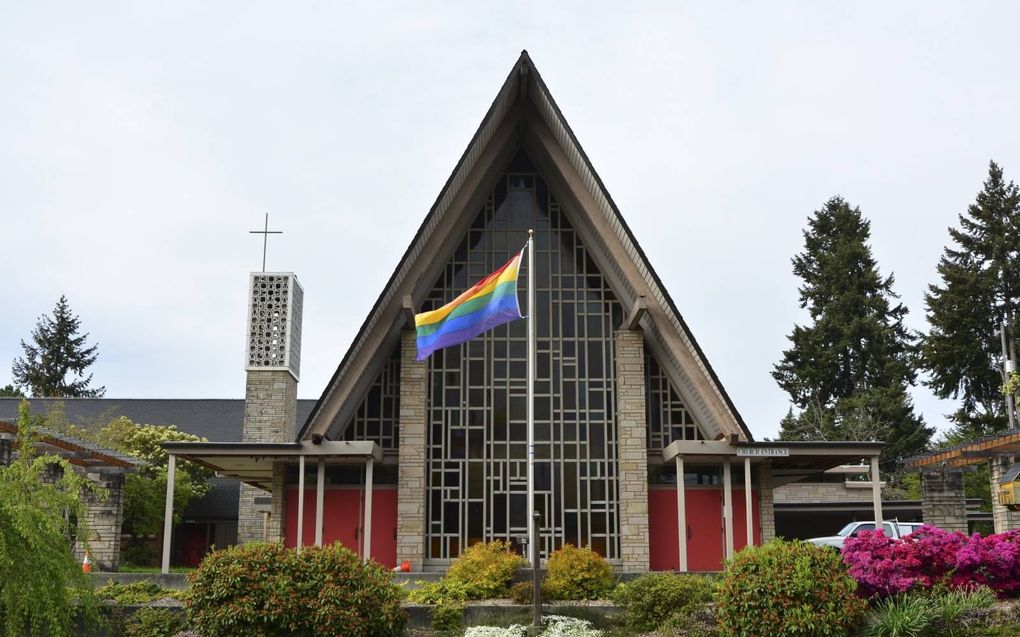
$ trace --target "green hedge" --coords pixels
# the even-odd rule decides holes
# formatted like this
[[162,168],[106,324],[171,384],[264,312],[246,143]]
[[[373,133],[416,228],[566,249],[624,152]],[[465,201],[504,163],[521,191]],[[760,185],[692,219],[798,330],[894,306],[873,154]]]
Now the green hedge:
[[723,581],[717,599],[717,617],[721,635],[744,637],[767,635],[771,637],[843,637],[859,623],[867,606],[866,602],[856,595],[857,583],[848,574],[838,552],[806,543],[777,540],[761,546],[745,548],[726,562]]
[[624,619],[627,625],[633,629],[647,631],[657,629],[673,615],[691,612],[711,602],[716,586],[715,581],[708,577],[693,575],[680,575],[672,573],[652,573],[637,578],[630,582],[618,585],[612,596],[613,602],[624,609]]
[[187,602],[191,626],[205,637],[298,635],[312,637],[342,635],[349,637],[396,637],[402,634],[407,618],[400,607],[401,591],[391,580],[391,574],[374,562],[365,563],[354,553],[338,543],[327,547],[304,547],[300,551],[277,544],[249,544],[211,553],[191,577],[191,587]]

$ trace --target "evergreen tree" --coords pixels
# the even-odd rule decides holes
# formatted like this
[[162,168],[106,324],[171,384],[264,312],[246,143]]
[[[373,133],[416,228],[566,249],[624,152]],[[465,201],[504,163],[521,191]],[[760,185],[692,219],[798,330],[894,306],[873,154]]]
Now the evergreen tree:
[[[92,375],[85,376],[86,371],[98,358],[97,345],[86,346],[87,334],[78,335],[81,320],[71,312],[66,297],[62,295],[54,308],[53,317],[41,316],[32,334],[32,344],[20,341],[26,355],[15,360],[12,367],[12,375],[16,385],[31,392],[34,397],[103,397],[106,387],[90,388]],[[68,374],[74,374],[78,379],[68,380]]]
[[931,376],[925,383],[941,398],[961,398],[961,406],[953,418],[961,432],[971,438],[1006,428],[1008,422],[1001,390],[1004,383],[1001,339],[996,333],[1003,318],[1016,325],[1020,301],[1020,189],[1012,182],[1005,182],[1002,169],[992,161],[984,187],[966,213],[959,216],[959,228],[949,228],[952,245],[946,247],[938,265],[939,283],[930,286],[925,298],[930,331],[921,339],[920,364]]
[[893,276],[882,278],[869,246],[870,222],[840,197],[833,197],[809,219],[809,228],[804,232],[805,250],[793,258],[794,273],[804,281],[799,288],[801,307],[809,311],[810,325],[796,325],[789,337],[791,345],[771,374],[801,412],[795,414],[792,409],[781,425],[780,438],[790,440],[884,440],[887,444],[882,456],[886,465],[900,457],[914,454],[927,446],[932,432],[915,412],[907,390],[917,379],[910,360],[915,341],[902,322],[907,312],[893,291]]
[[10,384],[0,388],[0,397],[24,397],[23,392],[14,386]]

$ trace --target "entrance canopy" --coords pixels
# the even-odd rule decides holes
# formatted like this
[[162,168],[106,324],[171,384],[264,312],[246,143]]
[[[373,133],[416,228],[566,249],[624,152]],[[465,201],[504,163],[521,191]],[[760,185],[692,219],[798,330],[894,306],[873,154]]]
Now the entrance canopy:
[[769,488],[797,480],[850,462],[868,458],[870,462],[874,518],[879,526],[883,519],[878,461],[883,443],[842,441],[824,442],[752,442],[732,438],[728,440],[705,441],[701,440],[675,440],[662,451],[663,461],[676,463],[677,475],[678,546],[680,571],[688,571],[686,531],[687,527],[685,464],[721,464],[723,469],[723,519],[725,556],[732,557],[734,550],[732,464],[735,459],[743,465],[744,481],[746,545],[754,544],[752,508],[752,464],[770,464],[773,479]]
[[169,455],[167,487],[165,510],[162,572],[168,574],[171,542],[176,462],[179,457],[216,471],[220,476],[234,478],[253,486],[272,492],[275,464],[296,462],[298,466],[298,487],[297,544],[300,548],[303,535],[305,463],[309,458],[317,463],[315,544],[321,547],[323,535],[323,505],[326,464],[352,463],[365,465],[365,505],[366,517],[363,556],[371,556],[371,533],[373,470],[375,462],[382,460],[383,452],[378,443],[367,441],[329,441],[314,439],[301,442],[278,443],[188,442],[169,442],[161,444]]
[[184,442],[169,442],[162,445],[168,454],[207,467],[223,477],[233,478],[262,489],[271,490],[274,464],[278,462],[298,462],[301,458],[317,461],[321,459],[330,464],[347,462],[363,464],[369,460],[382,461],[382,450],[377,443],[369,441],[326,441],[316,444],[312,441],[287,443]]
[[779,441],[773,442],[676,440],[662,450],[663,461],[670,462],[681,456],[687,464],[722,464],[724,460],[748,460],[752,464],[768,461],[772,466],[773,486],[779,486],[805,478],[839,466],[867,459],[878,458],[884,443],[880,442],[842,441]]

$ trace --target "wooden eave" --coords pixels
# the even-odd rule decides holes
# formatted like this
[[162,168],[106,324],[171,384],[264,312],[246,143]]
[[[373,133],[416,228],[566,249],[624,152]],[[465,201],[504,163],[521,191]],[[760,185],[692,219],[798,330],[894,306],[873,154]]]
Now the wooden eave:
[[955,468],[987,462],[989,458],[1007,454],[1020,454],[1020,431],[1016,430],[993,436],[927,455],[908,459],[903,463],[909,468],[918,469],[947,467]]
[[[100,448],[92,444],[48,431],[43,431],[36,438],[36,452],[41,455],[50,455],[62,458],[87,472],[113,473],[134,472],[143,462],[114,451]],[[13,449],[17,450],[17,424],[0,420],[0,437],[6,437],[14,442]]]

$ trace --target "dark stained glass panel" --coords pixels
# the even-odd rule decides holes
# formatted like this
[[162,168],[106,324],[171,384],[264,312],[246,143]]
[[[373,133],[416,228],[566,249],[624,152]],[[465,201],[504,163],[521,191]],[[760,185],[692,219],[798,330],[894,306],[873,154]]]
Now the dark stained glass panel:
[[[541,551],[544,556],[565,543],[590,546],[610,559],[619,557],[618,501],[613,334],[623,320],[620,305],[546,185],[525,156],[520,153],[492,191],[422,307],[427,310],[440,307],[498,267],[526,244],[528,228],[535,228],[536,320],[537,346],[535,396],[535,507],[543,515]],[[515,542],[526,533],[528,515],[526,445],[526,321],[520,320],[497,328],[468,343],[436,352],[429,359],[427,546],[428,560],[449,560],[475,542],[499,539]],[[527,258],[518,283],[522,310],[527,314]]]
[[399,347],[392,352],[343,432],[342,440],[375,441],[386,453],[395,455],[398,451],[399,437],[399,380],[400,364]]
[[647,446],[650,452],[661,451],[675,440],[700,440],[704,438],[673,383],[646,347],[645,354],[645,381],[648,437]]

